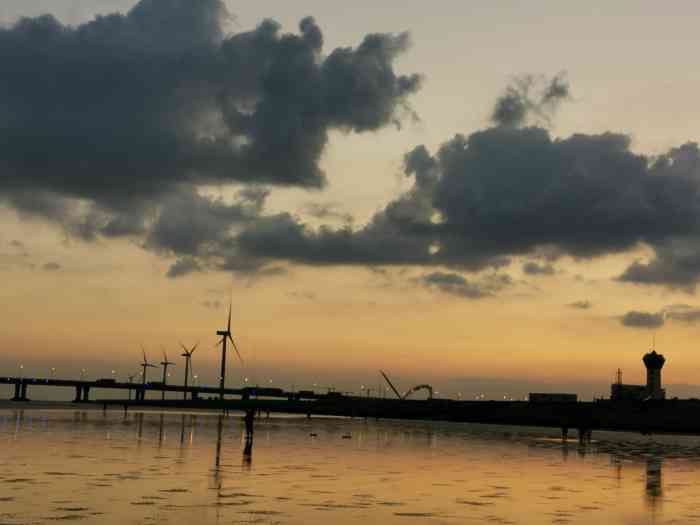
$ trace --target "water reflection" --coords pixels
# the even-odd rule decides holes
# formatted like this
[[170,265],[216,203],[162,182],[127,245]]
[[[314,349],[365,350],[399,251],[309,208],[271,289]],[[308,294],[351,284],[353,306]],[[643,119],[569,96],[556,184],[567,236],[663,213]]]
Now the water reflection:
[[[239,417],[179,413],[133,412],[126,419],[122,413],[52,412],[13,410],[0,413],[0,438],[4,446],[0,461],[0,522],[11,524],[80,519],[89,523],[98,518],[106,525],[143,522],[155,515],[163,524],[194,521],[200,524],[245,522],[302,524],[332,521],[337,525],[368,522],[395,525],[422,523],[518,523],[533,525],[556,523],[585,524],[596,522],[610,524],[691,523],[700,505],[700,495],[693,493],[700,450],[700,438],[645,437],[631,434],[594,433],[592,441],[562,440],[559,431],[436,423],[292,418],[256,418],[254,435]],[[50,496],[47,501],[36,497],[39,489]],[[252,460],[255,445],[255,470]]]
[[242,464],[245,470],[250,470],[252,466],[253,435],[250,435],[245,437],[245,443],[243,451],[243,457]]
[[220,415],[217,418],[217,431],[216,442],[215,463],[215,467],[214,471],[217,475],[220,472],[221,454],[222,439],[223,427],[223,420],[224,416]]
[[158,442],[159,448],[161,447],[163,442],[164,436],[164,420],[165,414],[161,413],[159,416],[159,427]]
[[136,413],[135,417],[136,417],[138,443],[140,444],[142,440],[143,434],[143,427],[144,413]]
[[662,473],[663,465],[663,458],[658,456],[650,456],[646,458],[646,484],[645,488],[646,500],[650,508],[655,509],[661,503],[663,495]]

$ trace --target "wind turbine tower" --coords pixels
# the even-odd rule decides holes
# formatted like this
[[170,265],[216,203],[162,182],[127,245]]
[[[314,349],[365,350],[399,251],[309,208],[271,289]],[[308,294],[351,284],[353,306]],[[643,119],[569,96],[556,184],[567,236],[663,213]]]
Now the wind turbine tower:
[[139,365],[143,368],[142,375],[142,396],[146,397],[145,396],[145,387],[147,380],[147,368],[157,368],[157,365],[148,362],[145,351],[142,346],[143,357],[143,361],[141,365]]
[[[164,349],[163,351],[164,361],[160,363],[163,367],[163,377],[162,382],[164,387],[166,385],[167,377],[167,369],[169,365],[171,365],[175,366],[175,363],[171,362],[169,362],[167,355],[167,354]],[[162,400],[165,400],[165,390],[162,390]]]
[[230,341],[241,363],[243,363],[242,358],[235,342],[232,337],[231,330],[231,309],[232,305],[230,302],[229,309],[227,327],[225,330],[219,330],[215,333],[221,337],[222,351],[220,378],[220,400],[224,400],[226,365],[226,360],[227,342]]
[[183,400],[187,400],[188,381],[191,369],[191,358],[199,343],[195,344],[190,350],[181,343],[180,342],[181,348],[182,346],[184,353],[180,356],[185,357],[186,361],[185,372],[184,385]]

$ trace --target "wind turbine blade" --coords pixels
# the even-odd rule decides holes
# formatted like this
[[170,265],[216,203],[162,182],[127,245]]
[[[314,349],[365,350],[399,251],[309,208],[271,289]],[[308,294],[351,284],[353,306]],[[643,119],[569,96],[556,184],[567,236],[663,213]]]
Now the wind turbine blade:
[[229,333],[228,337],[231,342],[238,357],[242,365],[244,362],[242,358],[238,348],[234,340],[230,334]]
[[185,352],[188,352],[187,346],[186,348],[182,342],[179,342],[180,346],[182,347]]
[[141,349],[142,347],[143,358],[143,362],[146,363],[147,363],[146,352],[145,354],[145,349],[142,344]]
[[193,348],[189,351],[190,355],[192,355],[198,346],[200,344],[198,343],[196,344],[195,344]]
[[229,306],[228,319],[227,326],[227,330],[229,333],[230,335],[231,325],[231,315],[232,305],[232,301],[231,301]]

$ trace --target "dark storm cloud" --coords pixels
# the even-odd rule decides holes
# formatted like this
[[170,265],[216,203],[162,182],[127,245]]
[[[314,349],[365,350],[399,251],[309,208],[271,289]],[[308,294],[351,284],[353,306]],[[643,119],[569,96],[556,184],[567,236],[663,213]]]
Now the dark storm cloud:
[[517,78],[498,99],[491,115],[492,122],[497,125],[517,127],[526,124],[529,119],[548,122],[561,102],[570,98],[570,89],[564,74],[559,74],[547,82],[542,78],[529,75]]
[[664,316],[662,312],[657,313],[653,313],[633,310],[626,313],[620,320],[623,325],[627,327],[649,329],[659,328],[665,324]]
[[522,267],[523,272],[528,275],[554,275],[556,271],[552,265],[548,264],[541,264],[531,261],[526,263]]
[[[564,255],[585,259],[630,250],[643,243],[655,247],[659,258],[665,242],[700,233],[700,155],[696,144],[687,144],[655,159],[631,151],[629,137],[620,134],[576,135],[560,139],[552,138],[547,130],[535,127],[523,128],[500,126],[449,139],[433,156],[421,145],[405,156],[405,174],[414,179],[413,187],[378,212],[367,225],[359,229],[323,227],[314,230],[290,215],[279,215],[245,230],[239,238],[240,247],[252,256],[285,259],[311,264],[438,265],[470,271],[507,266],[513,256],[546,255],[550,262]],[[695,265],[689,264],[683,279],[696,279]],[[626,275],[624,279],[641,281],[641,276]],[[697,252],[690,250],[688,257],[694,262]]]
[[[516,257],[547,257],[548,264],[526,263],[524,272],[547,273],[551,263],[563,255],[585,260],[649,245],[655,258],[633,264],[620,276],[621,281],[692,289],[700,276],[700,151],[692,142],[654,158],[633,151],[627,135],[610,132],[555,138],[544,128],[561,102],[571,98],[566,78],[520,77],[498,100],[492,113],[495,126],[449,139],[433,152],[421,144],[404,156],[404,172],[414,185],[375,214],[367,224],[313,227],[290,213],[265,214],[266,192],[258,184],[321,187],[325,179],[319,165],[330,131],[365,132],[396,123],[410,111],[406,99],[420,87],[420,77],[397,75],[393,63],[409,47],[408,35],[371,34],[355,47],[323,52],[323,34],[312,18],[303,19],[296,34],[283,34],[275,22],[267,20],[251,31],[225,36],[221,28],[228,15],[220,1],[143,0],[126,15],[109,15],[71,29],[49,16],[23,20],[0,33],[0,196],[21,213],[61,224],[70,234],[88,240],[100,237],[137,236],[145,248],[177,259],[167,275],[175,277],[199,270],[225,270],[247,275],[284,273],[286,261],[315,265],[402,265],[437,266],[457,272],[504,268]],[[250,184],[233,202],[211,197],[202,189],[234,182]],[[318,208],[311,215],[331,217],[333,210]],[[466,279],[462,294],[476,293]]]
[[278,24],[268,19],[253,30],[225,37],[222,28],[229,14],[220,0],[143,0],[126,14],[110,14],[76,27],[64,26],[50,15],[23,19],[0,33],[0,197],[25,214],[64,224],[69,233],[88,240],[101,236],[142,235],[160,196],[171,194],[178,185],[193,186],[209,183],[249,182],[312,187],[323,186],[325,178],[318,164],[331,129],[362,132],[397,123],[408,108],[406,98],[419,89],[420,77],[396,75],[392,63],[410,45],[407,34],[371,34],[355,48],[338,48],[324,55],[322,32],[311,17],[301,21],[298,34],[282,34]]
[[591,308],[592,307],[592,303],[590,301],[586,300],[582,300],[580,301],[576,301],[567,305],[570,307],[576,309],[586,310]]
[[691,293],[695,290],[700,274],[700,239],[684,236],[686,237],[663,240],[653,244],[654,256],[650,261],[644,262],[636,261],[629,266],[619,278],[620,281],[647,285],[661,285]]
[[256,219],[261,210],[267,193],[263,191],[254,191],[250,188],[238,194],[237,200],[229,205],[222,200],[200,195],[193,187],[187,187],[162,197],[161,204],[155,219],[150,227],[146,242],[146,246],[156,251],[192,256],[205,255],[212,249],[216,254],[230,241],[233,226]]
[[638,328],[657,328],[670,321],[679,322],[690,325],[700,323],[700,308],[694,307],[690,305],[680,304],[668,305],[657,312],[652,312],[630,311],[621,318],[622,325]]
[[485,277],[478,281],[469,281],[459,274],[442,272],[433,272],[419,278],[419,281],[424,285],[430,288],[436,289],[444,293],[466,299],[478,299],[491,296],[505,288],[513,284],[511,278],[506,275],[493,275]]

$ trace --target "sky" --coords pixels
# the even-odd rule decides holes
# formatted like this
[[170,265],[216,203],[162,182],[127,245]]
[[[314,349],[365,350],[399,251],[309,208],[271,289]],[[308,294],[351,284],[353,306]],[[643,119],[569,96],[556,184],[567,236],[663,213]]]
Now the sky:
[[[427,381],[443,396],[521,397],[531,391],[573,391],[585,398],[607,395],[618,367],[629,384],[645,381],[641,357],[653,345],[668,358],[663,377],[671,395],[700,395],[695,372],[700,366],[694,342],[700,320],[700,226],[699,73],[692,66],[699,40],[694,24],[700,9],[695,2],[588,2],[577,6],[556,2],[444,2],[377,5],[361,0],[348,7],[321,1],[224,3],[218,0],[4,0],[0,8],[0,237],[2,374],[62,375],[121,376],[136,373],[143,344],[151,360],[179,356],[179,344],[199,344],[193,363],[200,383],[215,383],[218,359],[215,331],[223,327],[231,300],[234,333],[245,361],[230,363],[228,381],[353,391],[379,387],[382,368],[404,388]],[[181,365],[170,380],[181,380]]]

